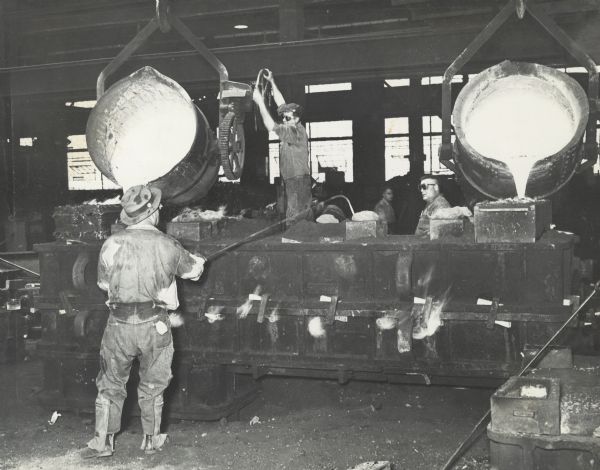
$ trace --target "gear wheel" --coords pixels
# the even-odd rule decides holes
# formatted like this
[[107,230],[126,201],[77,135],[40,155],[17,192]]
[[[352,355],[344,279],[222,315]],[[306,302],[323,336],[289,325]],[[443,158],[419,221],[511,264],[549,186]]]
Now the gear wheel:
[[219,146],[221,162],[225,176],[230,180],[235,180],[239,179],[242,173],[244,164],[245,142],[243,124],[237,118],[234,112],[230,111],[224,117],[219,126]]

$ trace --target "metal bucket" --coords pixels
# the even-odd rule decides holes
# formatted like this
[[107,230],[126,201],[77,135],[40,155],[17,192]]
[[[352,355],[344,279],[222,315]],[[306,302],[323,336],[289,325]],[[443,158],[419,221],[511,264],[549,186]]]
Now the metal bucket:
[[[457,97],[452,116],[456,137],[454,154],[457,167],[467,181],[476,189],[491,199],[511,198],[517,195],[515,182],[507,164],[493,151],[512,145],[511,151],[519,151],[519,142],[511,135],[494,134],[494,130],[502,133],[502,118],[510,124],[512,119],[517,132],[520,124],[524,125],[523,156],[539,153],[532,156],[538,159],[530,171],[525,194],[530,197],[546,197],[556,192],[570,180],[582,158],[582,140],[589,114],[587,95],[577,82],[564,73],[538,64],[504,61],[478,74],[468,82]],[[490,109],[490,103],[501,103],[500,107],[506,112],[501,117],[489,112],[488,143],[472,129],[477,129],[470,120],[487,105]],[[527,121],[533,110],[526,104],[536,102],[550,106],[564,126],[560,125],[540,108],[536,110],[541,119]],[[555,130],[534,127],[543,125],[544,119],[550,119],[551,127],[558,124]],[[519,96],[534,97],[522,100],[514,99]]]
[[206,195],[217,179],[220,164],[217,141],[204,116],[181,86],[151,67],[145,67],[112,85],[100,98],[91,113],[87,123],[86,135],[88,150],[94,163],[105,176],[126,189],[137,184],[148,184],[161,189],[164,201],[173,205],[186,205]]

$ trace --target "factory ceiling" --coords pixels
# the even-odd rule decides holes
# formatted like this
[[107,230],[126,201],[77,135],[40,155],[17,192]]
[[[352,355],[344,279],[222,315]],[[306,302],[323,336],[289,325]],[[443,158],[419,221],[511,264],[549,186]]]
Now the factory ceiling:
[[[441,73],[505,4],[504,0],[171,0],[170,9],[215,53],[228,69],[232,80],[251,81],[260,67],[270,67],[280,75],[301,76],[306,83],[352,79],[405,77]],[[1,93],[16,95],[73,93],[85,96],[93,95],[97,73],[155,16],[155,2],[150,0],[5,0],[0,3],[4,26]],[[474,70],[506,58],[577,66],[536,22],[526,16],[520,22],[515,15],[479,53],[469,66]],[[124,69],[123,74],[145,64],[153,65],[184,83],[209,87],[218,84],[217,75],[176,32],[155,32]],[[596,61],[600,63],[600,2],[596,0],[537,0],[536,4],[584,48]]]

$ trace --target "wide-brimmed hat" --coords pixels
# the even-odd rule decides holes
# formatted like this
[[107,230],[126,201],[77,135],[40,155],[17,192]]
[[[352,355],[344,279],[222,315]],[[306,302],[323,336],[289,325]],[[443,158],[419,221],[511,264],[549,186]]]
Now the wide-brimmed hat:
[[121,204],[123,208],[120,215],[121,221],[127,225],[133,225],[143,221],[159,209],[161,198],[161,193],[160,189],[141,185],[137,185],[128,189],[122,197]]

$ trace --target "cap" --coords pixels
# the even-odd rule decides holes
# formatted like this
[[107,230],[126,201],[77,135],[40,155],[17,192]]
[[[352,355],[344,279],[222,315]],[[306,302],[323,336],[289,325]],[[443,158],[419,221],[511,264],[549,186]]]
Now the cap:
[[284,113],[289,112],[293,112],[295,115],[300,116],[302,115],[302,107],[299,105],[295,103],[284,103],[277,108],[277,112],[279,116],[282,116]]

